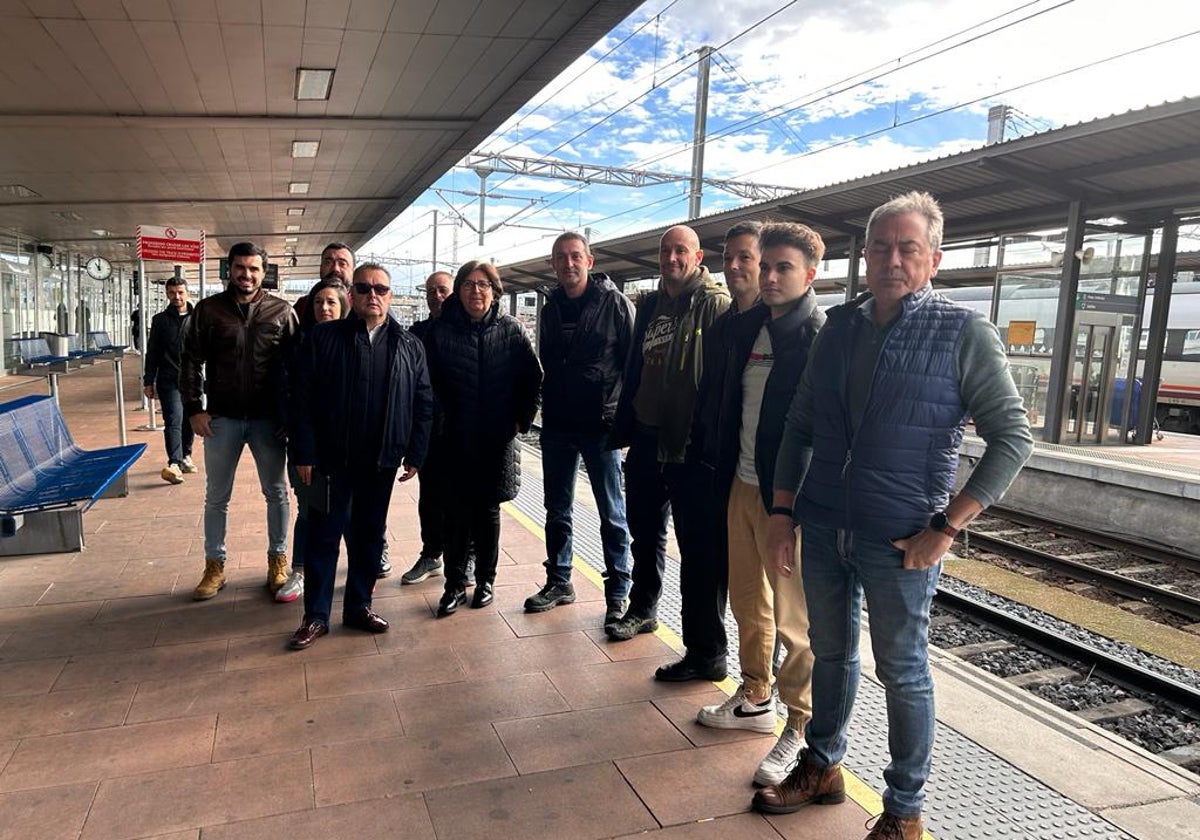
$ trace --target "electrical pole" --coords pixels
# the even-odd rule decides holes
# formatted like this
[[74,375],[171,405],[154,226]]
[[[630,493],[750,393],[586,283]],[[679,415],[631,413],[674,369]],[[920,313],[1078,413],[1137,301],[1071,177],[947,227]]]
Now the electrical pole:
[[695,219],[700,215],[703,184],[703,167],[711,55],[714,48],[706,45],[698,49],[699,56],[697,91],[694,128],[691,190],[689,200],[688,219]]

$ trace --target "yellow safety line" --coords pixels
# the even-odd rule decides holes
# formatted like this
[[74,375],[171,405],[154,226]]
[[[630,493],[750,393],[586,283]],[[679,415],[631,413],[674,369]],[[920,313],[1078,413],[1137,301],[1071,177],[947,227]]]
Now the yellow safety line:
[[[847,796],[869,814],[875,816],[883,811],[881,795],[851,772],[843,768]],[[502,509],[527,530],[545,541],[545,530],[510,502],[504,502]],[[581,574],[598,589],[603,591],[603,578],[592,566],[579,558],[573,556],[573,569]],[[661,622],[654,635],[682,656],[684,649],[681,638]],[[713,684],[728,696],[738,689],[739,683],[729,677]],[[781,735],[787,721],[782,718],[777,718],[775,733],[777,737]],[[927,830],[923,836],[925,840],[935,840]]]

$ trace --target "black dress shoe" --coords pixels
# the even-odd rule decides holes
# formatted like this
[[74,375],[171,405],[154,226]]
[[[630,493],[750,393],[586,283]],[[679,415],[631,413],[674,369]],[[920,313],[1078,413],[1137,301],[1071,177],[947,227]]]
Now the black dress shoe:
[[478,585],[474,593],[471,604],[472,609],[477,609],[485,607],[493,602],[494,598],[494,589],[492,583],[485,582]]
[[726,657],[722,656],[709,659],[703,659],[686,656],[681,660],[658,668],[655,673],[655,679],[659,681],[674,682],[683,682],[693,680],[701,680],[717,682],[725,679],[727,675]]
[[373,633],[380,633],[387,632],[390,626],[389,622],[368,608],[354,615],[347,615],[342,618],[345,626]]
[[440,598],[436,614],[438,618],[449,616],[456,612],[459,606],[467,602],[467,598],[465,589],[456,589],[454,590],[446,590]]
[[328,626],[318,621],[304,622],[291,637],[288,643],[289,648],[295,650],[303,650],[309,647],[320,637],[328,633]]

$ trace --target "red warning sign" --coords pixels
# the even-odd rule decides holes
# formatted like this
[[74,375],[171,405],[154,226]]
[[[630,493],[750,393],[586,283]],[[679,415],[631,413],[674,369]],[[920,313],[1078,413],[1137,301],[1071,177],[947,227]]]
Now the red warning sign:
[[137,231],[137,248],[139,260],[156,260],[177,263],[203,263],[205,256],[205,231],[146,225],[139,225]]

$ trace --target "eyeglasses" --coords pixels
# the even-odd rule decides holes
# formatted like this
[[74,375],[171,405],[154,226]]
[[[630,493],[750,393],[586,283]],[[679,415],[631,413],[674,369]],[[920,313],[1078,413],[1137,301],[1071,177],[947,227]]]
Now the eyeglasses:
[[353,284],[354,291],[359,294],[364,296],[373,293],[378,297],[386,297],[391,291],[390,285],[363,283],[359,282]]
[[462,288],[466,290],[488,291],[491,290],[491,285],[489,281],[473,281],[467,280],[462,283]]

